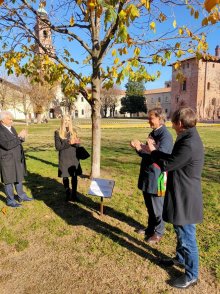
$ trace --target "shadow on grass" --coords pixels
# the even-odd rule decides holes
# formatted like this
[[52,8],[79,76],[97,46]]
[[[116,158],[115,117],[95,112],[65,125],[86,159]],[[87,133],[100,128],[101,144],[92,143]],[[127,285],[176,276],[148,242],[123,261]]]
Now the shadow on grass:
[[28,158],[32,159],[37,160],[48,165],[50,165],[54,167],[57,167],[58,169],[58,164],[56,164],[52,162],[45,160],[41,158],[39,158],[35,156],[26,154],[25,157]]
[[[158,258],[167,258],[167,256],[163,254],[155,248],[153,248],[144,242],[137,239],[117,227],[105,222],[104,217],[102,219],[94,217],[94,211],[98,213],[99,208],[99,204],[82,194],[78,194],[80,199],[80,203],[64,203],[64,189],[62,184],[53,179],[46,177],[42,177],[38,174],[30,172],[25,184],[31,191],[34,198],[39,201],[43,201],[50,208],[69,225],[76,226],[82,225],[110,239],[120,245],[145,259],[147,259],[160,266],[158,263]],[[106,207],[105,213],[114,218],[133,224],[135,221],[131,218],[109,207]],[[181,272],[174,268],[166,269],[169,275],[173,277]]]

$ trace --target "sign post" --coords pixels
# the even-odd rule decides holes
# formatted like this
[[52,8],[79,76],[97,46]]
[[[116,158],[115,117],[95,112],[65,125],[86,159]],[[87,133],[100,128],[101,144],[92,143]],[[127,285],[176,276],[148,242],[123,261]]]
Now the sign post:
[[88,194],[101,197],[100,208],[100,215],[103,215],[104,207],[104,198],[111,198],[112,196],[113,189],[114,185],[114,181],[112,180],[105,179],[93,178],[93,179],[91,182],[89,189]]

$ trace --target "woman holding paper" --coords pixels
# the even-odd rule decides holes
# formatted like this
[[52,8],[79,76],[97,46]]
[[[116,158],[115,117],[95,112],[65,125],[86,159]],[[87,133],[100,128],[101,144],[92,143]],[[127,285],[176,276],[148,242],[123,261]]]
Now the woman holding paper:
[[[66,195],[66,201],[78,201],[77,192],[77,176],[82,174],[82,171],[80,163],[76,155],[76,150],[80,143],[80,141],[75,130],[73,129],[71,117],[68,115],[64,115],[61,120],[60,129],[55,131],[55,149],[60,152],[58,156],[59,160],[58,173],[58,177],[61,177],[63,180],[63,184],[65,189]],[[72,189],[70,189],[70,184],[69,177],[71,177],[71,181]]]

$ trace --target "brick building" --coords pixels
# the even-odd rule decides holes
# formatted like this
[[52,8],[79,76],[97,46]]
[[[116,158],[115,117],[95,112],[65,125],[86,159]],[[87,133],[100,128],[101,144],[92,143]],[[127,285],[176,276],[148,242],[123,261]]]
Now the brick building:
[[196,110],[198,114],[198,118],[202,120],[213,119],[217,119],[220,115],[220,49],[218,45],[215,50],[215,55],[210,60],[206,60],[202,59],[198,60],[194,57],[186,59],[181,61],[181,67],[184,77],[184,79],[181,83],[176,80],[177,71],[173,67],[172,74],[172,78],[171,105],[171,112],[175,111],[175,109],[181,105],[186,105],[191,107]]

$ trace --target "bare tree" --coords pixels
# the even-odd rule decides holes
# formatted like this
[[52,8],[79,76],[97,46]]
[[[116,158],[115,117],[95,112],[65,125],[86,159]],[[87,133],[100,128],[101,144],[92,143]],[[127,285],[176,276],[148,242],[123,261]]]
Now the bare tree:
[[107,90],[108,89],[102,89],[101,92],[101,105],[104,115],[104,117],[107,117],[107,114],[109,110],[110,117],[114,117],[114,115],[115,109],[118,104],[118,87],[114,86],[114,87]]

